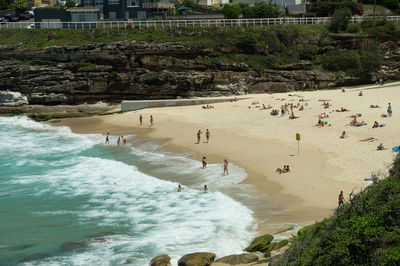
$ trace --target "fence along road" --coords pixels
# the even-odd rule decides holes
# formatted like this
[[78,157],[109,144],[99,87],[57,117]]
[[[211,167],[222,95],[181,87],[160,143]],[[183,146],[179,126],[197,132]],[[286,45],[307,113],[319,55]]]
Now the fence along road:
[[[331,17],[324,17],[302,18],[280,17],[282,18],[239,19],[223,19],[201,20],[159,20],[127,21],[106,21],[84,22],[6,22],[0,23],[0,29],[22,29],[26,28],[35,29],[64,28],[62,29],[83,29],[106,28],[124,29],[137,28],[166,28],[195,27],[203,28],[204,27],[239,27],[262,26],[278,25],[299,24],[329,24]],[[369,20],[373,17],[352,17],[349,23],[360,23],[365,20]],[[385,19],[388,21],[394,21],[399,22],[400,16],[389,16],[385,17],[377,17],[377,19]]]

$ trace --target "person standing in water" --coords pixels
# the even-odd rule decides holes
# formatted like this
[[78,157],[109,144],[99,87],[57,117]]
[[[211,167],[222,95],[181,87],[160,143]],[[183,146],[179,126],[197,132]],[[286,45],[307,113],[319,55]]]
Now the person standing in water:
[[117,144],[119,148],[120,145],[120,137],[118,137]]
[[183,189],[179,183],[178,187],[177,192],[181,192]]
[[143,119],[142,114],[140,114],[139,118],[139,122],[141,126],[142,125]]
[[338,198],[338,207],[340,207],[344,202],[344,198],[343,191],[341,191]]
[[224,160],[223,170],[224,172],[223,173],[227,175],[229,175],[228,166],[229,166],[229,162],[225,159]]
[[107,132],[105,143],[105,144],[109,144],[109,132]]
[[123,144],[126,144],[127,138],[124,138],[124,136],[121,136],[122,140],[123,140]]
[[150,126],[153,126],[153,121],[154,123],[153,117],[154,116],[150,115]]
[[388,103],[388,109],[387,107],[388,116],[391,117],[392,115],[392,110],[391,103]]
[[207,161],[205,156],[203,156],[202,161],[202,167],[203,169],[207,167]]
[[201,136],[202,133],[201,130],[198,130],[197,135],[197,144],[201,143],[200,142]]
[[206,136],[207,142],[206,143],[210,142],[209,141],[210,135],[209,129],[207,129],[205,134]]
[[207,193],[208,192],[208,188],[207,185],[204,185],[204,193]]

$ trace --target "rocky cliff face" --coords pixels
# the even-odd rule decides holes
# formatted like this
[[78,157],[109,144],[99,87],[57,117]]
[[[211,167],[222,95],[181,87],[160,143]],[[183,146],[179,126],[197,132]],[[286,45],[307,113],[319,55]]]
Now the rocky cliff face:
[[[157,99],[183,97],[212,96],[253,93],[292,91],[307,88],[321,88],[345,84],[349,81],[354,82],[351,78],[311,69],[311,64],[306,62],[298,63],[260,72],[250,71],[248,66],[243,63],[229,63],[223,62],[205,63],[207,56],[214,52],[233,53],[236,48],[230,46],[217,48],[196,48],[186,47],[178,43],[165,43],[161,44],[130,41],[102,44],[74,47],[49,47],[41,49],[29,49],[19,46],[0,46],[0,90],[6,90],[20,93],[22,97],[26,97],[29,104],[55,105],[60,104],[76,104],[88,102],[107,101],[120,101],[126,99]],[[338,42],[354,45],[354,42],[338,38]],[[331,42],[337,41],[331,38]]]

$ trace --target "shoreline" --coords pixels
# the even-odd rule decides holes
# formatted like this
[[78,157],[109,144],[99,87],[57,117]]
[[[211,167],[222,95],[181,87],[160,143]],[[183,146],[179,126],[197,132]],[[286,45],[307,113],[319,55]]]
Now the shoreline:
[[[104,134],[109,131],[111,135],[127,135],[132,134],[155,140],[162,140],[161,149],[166,151],[188,153],[201,164],[202,155],[206,156],[209,163],[221,163],[225,159],[244,169],[248,175],[242,183],[254,185],[258,197],[257,202],[247,206],[254,211],[255,217],[259,223],[257,232],[262,233],[273,233],[281,223],[295,223],[303,226],[325,218],[332,214],[337,204],[337,196],[342,189],[347,196],[353,190],[357,191],[368,185],[363,179],[383,167],[393,158],[389,151],[375,152],[375,144],[361,143],[357,140],[370,136],[372,132],[389,147],[393,141],[391,135],[395,135],[400,131],[395,122],[395,117],[387,119],[388,125],[385,129],[357,128],[342,127],[350,120],[347,116],[356,112],[368,113],[362,119],[379,119],[372,112],[384,112],[385,101],[390,100],[396,103],[394,85],[383,88],[373,89],[366,87],[367,91],[363,97],[357,97],[357,92],[363,88],[355,88],[342,93],[338,90],[330,91],[296,92],[308,100],[309,105],[303,112],[295,111],[301,118],[293,120],[269,116],[270,110],[261,111],[250,105],[255,100],[275,106],[300,99],[290,97],[285,93],[239,96],[240,101],[214,104],[215,109],[205,110],[198,106],[169,107],[145,109],[130,112],[99,117],[63,119],[53,125],[70,127],[74,133],[99,133]],[[322,112],[329,112],[331,127],[319,129],[312,126],[318,118],[314,116]],[[204,133],[207,127],[211,132],[210,143],[195,144],[197,130],[201,129]],[[276,174],[275,169],[289,163],[292,171],[286,174]],[[318,99],[330,98],[334,107],[327,110],[323,108]],[[377,95],[383,95],[386,99],[377,101],[383,108],[376,110],[368,108],[368,104],[376,103]],[[297,155],[296,131],[302,134],[300,145],[300,156]],[[348,113],[336,113],[331,111],[342,106],[353,110]],[[337,138],[343,130],[348,131],[352,138],[346,139]],[[148,127],[148,118],[151,113],[155,117],[154,127]],[[139,126],[138,119],[140,113],[144,116],[144,126]]]

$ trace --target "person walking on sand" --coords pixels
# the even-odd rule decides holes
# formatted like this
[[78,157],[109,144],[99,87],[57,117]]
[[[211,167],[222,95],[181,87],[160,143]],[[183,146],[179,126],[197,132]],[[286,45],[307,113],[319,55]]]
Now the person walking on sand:
[[387,107],[388,116],[391,117],[392,115],[392,110],[391,103],[388,103],[388,109]]
[[205,134],[206,134],[207,143],[206,141],[207,144],[209,141],[210,136],[210,132],[209,129],[207,129]]
[[204,185],[204,193],[207,193],[208,192],[208,188],[207,185]]
[[203,156],[202,161],[202,167],[203,169],[207,167],[207,161],[205,156]]
[[118,137],[117,144],[119,148],[120,145],[120,137]]
[[140,114],[139,118],[139,122],[141,126],[142,125],[143,119],[142,114]]
[[338,198],[338,207],[340,207],[344,202],[344,198],[343,191],[341,191]]
[[202,134],[201,130],[198,130],[197,135],[196,133],[197,137],[197,144],[199,144],[200,143],[201,135]]
[[109,144],[109,132],[107,132],[105,143],[105,144]]
[[153,117],[154,116],[150,115],[150,126],[153,126],[153,121],[154,123]]
[[224,174],[229,175],[229,169],[228,171],[229,162],[225,159],[224,158],[223,172]]

